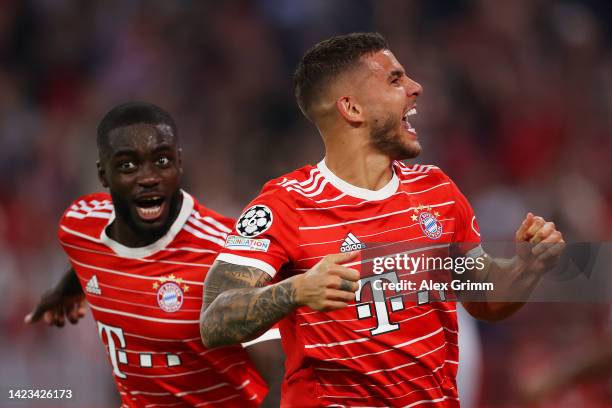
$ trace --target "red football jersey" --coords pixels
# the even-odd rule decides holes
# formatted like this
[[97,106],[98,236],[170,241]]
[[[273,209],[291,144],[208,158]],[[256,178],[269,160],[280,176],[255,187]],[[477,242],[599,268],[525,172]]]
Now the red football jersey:
[[399,282],[411,276],[410,272],[373,273],[371,265],[376,254],[390,255],[399,248],[427,256],[448,256],[459,253],[474,257],[482,253],[477,224],[470,205],[452,181],[438,167],[421,165],[409,167],[400,162],[394,162],[392,180],[380,190],[372,191],[351,185],[334,175],[322,161],[316,166],[307,166],[267,183],[258,197],[248,205],[217,259],[236,264],[258,267],[280,280],[308,270],[327,254],[359,250],[361,259],[345,265],[360,269],[361,279],[357,299],[346,308],[331,312],[318,312],[306,307],[299,308],[280,322],[281,337],[287,358],[282,400],[283,407],[337,406],[393,406],[410,407],[422,405],[444,407],[459,407],[455,378],[458,364],[456,303],[445,301],[444,293],[421,291],[408,301],[405,292],[374,290],[375,281]]
[[106,234],[105,230],[115,217],[111,198],[106,192],[87,195],[75,201],[65,212],[59,225],[59,239],[81,283],[91,309],[113,370],[114,378],[122,400],[122,407],[173,407],[186,406],[219,407],[254,407],[260,404],[267,392],[267,387],[241,346],[236,346],[207,349],[202,344],[199,332],[199,317],[201,308],[204,277],[222,246],[233,220],[222,216],[197,203],[188,193],[182,191],[183,201],[179,214],[166,235],[146,247],[130,248],[115,241]]

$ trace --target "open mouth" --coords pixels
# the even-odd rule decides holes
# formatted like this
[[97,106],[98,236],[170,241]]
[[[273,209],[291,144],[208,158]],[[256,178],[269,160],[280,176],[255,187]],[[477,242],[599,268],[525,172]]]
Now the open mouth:
[[138,215],[143,221],[147,221],[149,222],[157,220],[162,214],[164,206],[164,198],[161,196],[151,196],[149,197],[145,197],[135,200],[136,208]]
[[409,121],[409,117],[414,116],[418,113],[415,107],[412,107],[412,108],[405,112],[405,113],[402,118],[402,122],[404,127],[407,131],[412,133],[416,135],[416,130]]

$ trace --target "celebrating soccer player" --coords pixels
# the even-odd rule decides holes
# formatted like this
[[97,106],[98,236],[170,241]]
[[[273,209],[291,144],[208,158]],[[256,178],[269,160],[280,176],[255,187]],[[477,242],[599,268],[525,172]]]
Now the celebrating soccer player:
[[233,221],[206,208],[180,188],[182,170],[181,155],[175,123],[168,113],[151,104],[136,102],[116,106],[99,123],[97,139],[99,154],[98,171],[100,182],[111,192],[90,194],[76,200],[64,213],[59,225],[59,239],[73,267],[54,289],[42,297],[39,305],[25,320],[30,323],[42,319],[49,324],[63,326],[66,317],[73,323],[84,315],[83,303],[85,295],[95,318],[98,332],[105,346],[123,407],[168,406],[254,407],[260,404],[268,391],[265,384],[241,345],[210,349],[204,348],[199,335],[198,318],[201,308],[203,280],[212,262],[223,245]]
[[[528,242],[511,261],[494,260],[484,254],[472,208],[454,183],[439,168],[429,165],[406,166],[400,160],[417,157],[421,150],[413,121],[422,87],[408,76],[382,36],[370,32],[334,37],[315,45],[302,59],[295,74],[295,92],[300,109],[322,134],[326,156],[315,166],[306,166],[265,184],[259,196],[248,205],[207,277],[200,325],[203,342],[210,347],[234,344],[253,338],[279,320],[287,362],[281,402],[283,407],[354,406],[418,406],[459,407],[455,378],[458,364],[456,303],[429,300],[428,293],[411,303],[377,288],[379,281],[398,282],[396,271],[369,275],[357,260],[372,243],[416,243],[421,253],[440,253],[479,259],[484,267],[470,278],[483,280],[489,276],[504,276],[505,287],[530,292],[544,271],[554,265],[565,243],[553,224],[529,214],[517,232],[517,242]],[[509,315],[519,308],[521,303],[465,302],[466,309],[479,319],[496,320]]]

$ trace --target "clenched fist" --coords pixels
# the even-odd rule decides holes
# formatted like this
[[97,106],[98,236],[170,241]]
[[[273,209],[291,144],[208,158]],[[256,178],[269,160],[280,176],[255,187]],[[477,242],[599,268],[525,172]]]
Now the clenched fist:
[[296,302],[299,306],[307,306],[315,310],[322,311],[326,311],[340,309],[346,307],[348,303],[355,299],[355,293],[359,287],[359,282],[360,276],[359,271],[340,265],[354,260],[357,256],[358,252],[353,252],[327,255],[313,267],[304,273],[294,277],[295,298]]
[[516,233],[517,253],[519,259],[526,264],[526,269],[533,273],[540,274],[545,272],[556,265],[566,245],[561,232],[557,230],[554,223],[546,220],[529,212]]

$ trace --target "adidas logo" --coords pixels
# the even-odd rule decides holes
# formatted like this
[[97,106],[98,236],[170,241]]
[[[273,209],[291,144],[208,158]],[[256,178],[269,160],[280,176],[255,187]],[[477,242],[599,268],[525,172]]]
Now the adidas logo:
[[86,292],[91,293],[97,295],[101,295],[101,290],[98,284],[97,278],[95,274],[94,276],[90,277],[92,278],[87,282],[86,287]]
[[340,250],[342,252],[349,252],[351,251],[365,249],[366,245],[359,240],[353,233],[349,232],[344,240],[341,245]]

